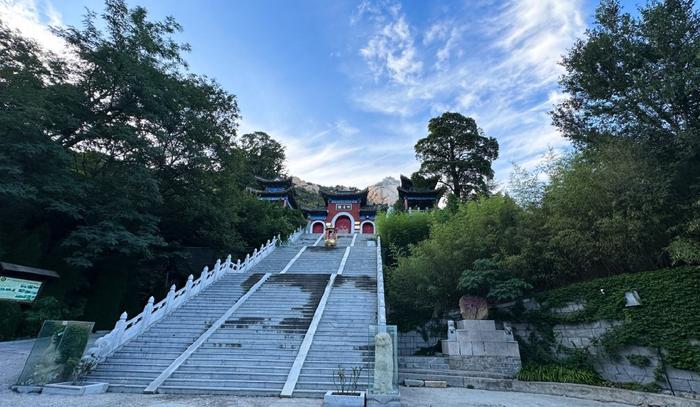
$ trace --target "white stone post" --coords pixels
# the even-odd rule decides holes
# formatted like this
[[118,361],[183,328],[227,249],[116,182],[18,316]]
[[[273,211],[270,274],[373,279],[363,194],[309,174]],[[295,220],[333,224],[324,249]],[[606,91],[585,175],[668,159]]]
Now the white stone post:
[[232,256],[229,254],[226,259],[225,264],[225,271],[231,271],[233,263],[232,262]]
[[239,258],[237,261],[235,270],[238,272],[241,272],[241,261]]
[[152,314],[154,302],[154,297],[152,296],[148,299],[147,303],[144,308],[142,314],[140,331],[142,332],[146,330],[150,322],[150,321]]
[[166,302],[165,309],[166,309],[165,313],[167,316],[171,310],[173,306],[175,292],[176,288],[175,284],[171,285],[170,289],[166,297]]
[[249,267],[250,255],[248,254],[247,253],[244,262],[244,270],[247,271]]
[[214,266],[213,272],[212,272],[214,281],[216,279],[217,279],[220,274],[221,270],[221,260],[219,259],[218,258]]
[[191,297],[194,293],[192,288],[193,284],[193,276],[194,275],[190,274],[185,285],[185,291],[184,295],[186,299]]
[[114,334],[114,339],[111,345],[112,350],[121,344],[121,339],[125,330],[126,322],[128,315],[125,311],[120,315],[119,321],[118,319],[113,330]]
[[200,283],[199,284],[197,290],[197,292],[199,292],[204,289],[207,276],[208,272],[208,268],[209,267],[205,266],[202,271],[199,278]]

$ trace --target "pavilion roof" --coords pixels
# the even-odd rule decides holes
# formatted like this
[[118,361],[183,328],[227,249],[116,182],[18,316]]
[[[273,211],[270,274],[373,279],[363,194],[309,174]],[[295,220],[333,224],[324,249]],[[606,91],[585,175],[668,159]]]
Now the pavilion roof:
[[283,190],[277,191],[269,191],[257,189],[250,187],[245,188],[250,192],[260,197],[267,198],[281,198],[287,197],[291,207],[296,209],[297,205],[295,195],[294,187],[290,185],[290,187]]
[[361,206],[365,206],[367,203],[367,198],[368,190],[366,187],[364,190],[358,191],[344,191],[326,192],[320,191],[326,205],[327,206],[329,200],[359,200]]
[[306,215],[327,215],[328,212],[326,208],[302,208],[303,213]]
[[272,179],[265,178],[257,176],[255,178],[257,183],[262,187],[269,186],[276,186],[286,188],[292,187],[293,185],[292,179],[291,177]]
[[433,199],[438,200],[444,193],[446,189],[443,187],[437,189],[429,190],[420,190],[408,189],[400,187],[397,187],[399,198],[402,199],[405,197],[409,198],[426,199]]

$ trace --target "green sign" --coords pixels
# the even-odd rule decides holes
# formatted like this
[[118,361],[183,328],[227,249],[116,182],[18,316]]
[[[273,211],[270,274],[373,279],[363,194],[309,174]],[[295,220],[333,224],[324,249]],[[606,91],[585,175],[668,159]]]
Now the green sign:
[[8,300],[28,302],[32,302],[36,298],[42,283],[38,281],[34,281],[22,279],[0,276],[0,300]]

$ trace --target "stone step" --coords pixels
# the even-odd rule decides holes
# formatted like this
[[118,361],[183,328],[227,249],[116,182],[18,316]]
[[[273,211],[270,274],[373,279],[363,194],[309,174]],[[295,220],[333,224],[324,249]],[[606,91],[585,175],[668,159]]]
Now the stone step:
[[[478,377],[483,378],[504,379],[509,377],[504,374],[480,371],[450,370],[452,369],[405,369],[399,368],[399,376],[402,378],[425,380],[445,380],[444,377]],[[442,377],[438,379],[432,379],[436,377]]]
[[262,388],[256,388],[250,387],[246,388],[240,387],[216,387],[200,385],[163,385],[158,388],[159,393],[172,394],[189,394],[198,395],[202,394],[219,395],[261,396],[279,396],[280,390],[278,389]]
[[282,379],[262,378],[256,380],[246,379],[211,379],[193,378],[191,377],[186,379],[181,379],[171,378],[165,381],[165,383],[158,389],[160,390],[164,387],[168,386],[179,387],[187,387],[191,386],[196,387],[205,387],[228,388],[244,389],[248,388],[261,389],[274,389],[280,392],[286,380],[286,376]]

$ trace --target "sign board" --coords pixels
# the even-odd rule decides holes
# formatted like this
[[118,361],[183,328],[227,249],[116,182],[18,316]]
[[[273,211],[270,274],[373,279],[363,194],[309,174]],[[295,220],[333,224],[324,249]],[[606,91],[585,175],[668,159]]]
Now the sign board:
[[7,300],[27,302],[31,302],[35,300],[41,286],[42,282],[9,277],[4,276],[0,276],[0,300]]

